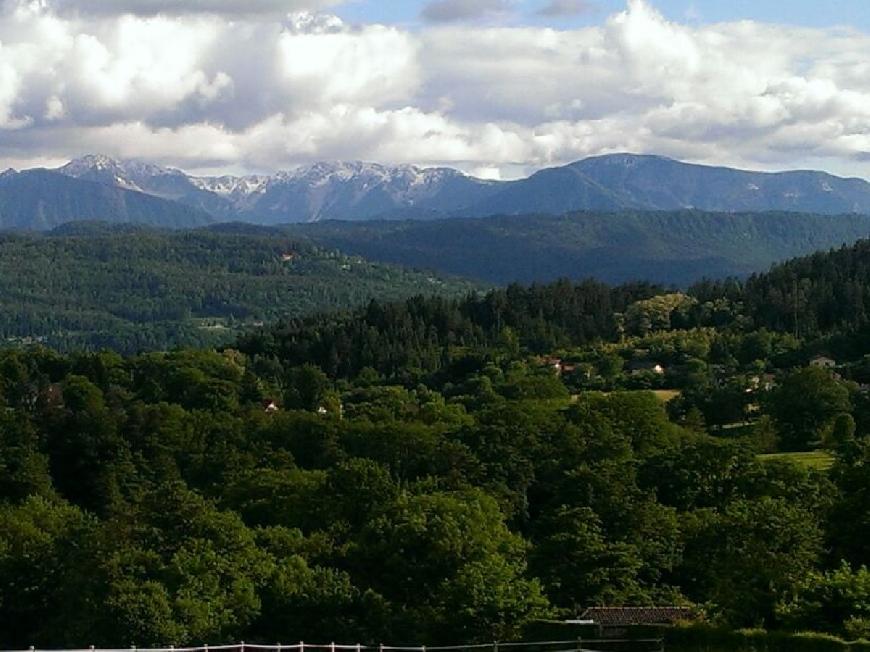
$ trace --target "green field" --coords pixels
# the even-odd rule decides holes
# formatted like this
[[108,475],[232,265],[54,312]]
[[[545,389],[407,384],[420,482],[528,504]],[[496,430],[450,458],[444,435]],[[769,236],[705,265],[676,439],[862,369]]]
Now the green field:
[[671,401],[681,395],[681,390],[663,389],[661,390],[653,390],[653,392],[659,400],[663,403],[667,403]]
[[810,452],[776,453],[759,455],[760,461],[783,460],[790,460],[800,465],[811,469],[823,471],[830,469],[834,462],[833,456],[826,451],[812,451]]

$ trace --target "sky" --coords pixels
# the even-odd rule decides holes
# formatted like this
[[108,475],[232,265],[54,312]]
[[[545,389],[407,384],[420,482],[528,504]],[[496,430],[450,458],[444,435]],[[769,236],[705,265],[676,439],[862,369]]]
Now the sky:
[[870,179],[870,5],[864,0],[726,0],[0,0],[0,167],[54,166],[89,152],[139,159],[203,174],[271,172],[321,160],[357,160],[449,166],[489,178],[514,178],[542,168],[611,152],[655,153],[693,162],[766,170],[811,168]]

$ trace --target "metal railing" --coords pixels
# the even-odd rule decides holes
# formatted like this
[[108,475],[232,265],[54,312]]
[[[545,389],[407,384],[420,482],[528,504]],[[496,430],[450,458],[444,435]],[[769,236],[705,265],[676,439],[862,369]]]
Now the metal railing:
[[577,638],[572,640],[485,643],[435,646],[408,646],[349,644],[312,644],[301,641],[294,644],[256,644],[241,642],[236,644],[177,647],[173,646],[157,648],[150,647],[96,648],[47,649],[32,646],[27,650],[0,650],[0,652],[247,652],[304,652],[308,650],[320,652],[446,652],[484,650],[495,652],[510,650],[517,652],[664,652],[664,641],[660,638],[626,639],[604,638],[593,639]]

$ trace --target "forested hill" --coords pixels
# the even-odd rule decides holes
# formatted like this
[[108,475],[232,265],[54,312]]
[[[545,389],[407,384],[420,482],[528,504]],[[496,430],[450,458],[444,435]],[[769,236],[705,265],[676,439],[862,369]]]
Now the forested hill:
[[[830,635],[856,640],[870,636],[870,436],[870,394],[855,381],[806,364],[799,354],[812,342],[755,328],[753,283],[707,284],[693,298],[645,285],[610,288],[596,282],[504,289],[460,300],[414,298],[300,321],[242,340],[241,349],[156,352],[124,357],[112,352],[59,354],[48,349],[0,350],[0,649],[148,649],[240,641],[352,641],[434,646],[521,640],[596,605],[687,605],[700,617],[726,628],[752,628],[752,646],[706,645],[675,649],[860,650]],[[134,233],[124,241],[73,236],[13,241],[19,256],[32,258],[34,269],[83,254],[112,263],[162,260],[207,295],[232,278],[292,284],[293,275],[277,271],[290,253],[336,271],[313,252],[271,239],[255,247],[238,235]],[[833,262],[853,255],[846,280],[864,278],[868,247],[864,244],[850,252],[820,258],[818,288],[839,286]],[[788,288],[790,271],[815,264],[800,261],[772,272],[769,291]],[[151,275],[134,266],[132,277],[172,287],[173,274]],[[703,628],[669,628],[666,635],[707,636]],[[61,294],[52,277],[35,276],[41,288]],[[666,364],[660,372],[629,366],[643,360]],[[794,641],[779,630],[768,639],[758,625],[801,634]],[[241,243],[259,255],[224,256]],[[666,382],[665,392],[631,391]],[[810,466],[795,450],[825,462]]]
[[852,332],[867,327],[870,322],[870,240],[861,240],[853,245],[788,261],[774,267],[769,272],[751,276],[736,294],[734,284],[725,282],[699,284],[694,291],[702,300],[717,297],[739,298],[755,326],[778,330],[793,331],[801,335],[827,334],[835,331]]
[[641,333],[645,328],[631,323],[633,307],[647,298],[660,297],[647,308],[646,319],[682,328],[713,327],[748,333],[761,328],[812,338],[829,337],[846,332],[850,353],[870,353],[870,346],[859,343],[861,333],[870,326],[870,240],[863,240],[851,246],[789,261],[746,280],[703,281],[689,288],[687,295],[671,294],[663,287],[645,283],[611,286],[591,280],[576,284],[564,280],[547,285],[513,286],[455,300],[413,298],[403,303],[385,305],[374,303],[351,313],[324,315],[289,322],[245,336],[239,344],[248,354],[275,355],[294,363],[313,362],[333,376],[354,376],[368,366],[389,376],[413,370],[431,374],[443,368],[447,348],[457,346],[474,350],[491,346],[521,347],[539,354],[566,347],[618,340],[629,328]]
[[224,226],[212,231],[172,232],[129,226],[117,227],[95,224],[72,224],[49,235],[0,235],[0,340],[12,345],[36,341],[63,349],[108,347],[123,352],[197,345],[212,345],[231,341],[240,330],[258,323],[356,306],[372,299],[395,300],[417,294],[464,294],[475,286],[334,253],[278,234]]
[[431,373],[443,367],[450,347],[458,347],[473,351],[492,346],[505,346],[512,351],[522,345],[536,352],[546,352],[570,343],[581,344],[612,337],[617,333],[619,315],[635,302],[664,292],[663,288],[647,284],[633,284],[612,288],[593,280],[578,284],[563,281],[554,284],[528,287],[513,285],[504,290],[494,290],[484,296],[476,295],[454,300],[416,297],[402,303],[386,304],[373,303],[350,313],[323,315],[292,321],[244,336],[239,343],[240,349],[250,355],[276,356],[293,364],[314,363],[332,376],[353,377],[367,366],[385,375]]
[[434,221],[329,222],[285,227],[289,234],[374,260],[429,269],[497,284],[545,282],[564,277],[578,280],[592,277],[611,283],[642,280],[685,286],[704,277],[744,276],[766,269],[775,262],[852,242],[870,234],[870,216],[854,215],[829,216],[791,213],[711,213],[684,211],[670,212],[577,213],[563,216],[532,215]]

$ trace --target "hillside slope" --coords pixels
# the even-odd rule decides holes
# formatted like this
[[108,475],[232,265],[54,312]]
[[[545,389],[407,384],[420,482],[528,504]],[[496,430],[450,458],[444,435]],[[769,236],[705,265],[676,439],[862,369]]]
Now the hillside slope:
[[83,220],[99,220],[115,223],[132,223],[171,228],[190,228],[210,224],[216,219],[206,211],[143,193],[111,185],[73,178],[47,170],[30,170],[22,172],[9,171],[0,175],[0,229],[31,230],[35,231],[48,230],[67,222]]
[[616,154],[584,159],[566,166],[542,170],[528,178],[510,183],[499,193],[471,207],[468,212],[476,215],[497,214],[550,213],[557,214],[580,210],[668,210],[695,209],[709,211],[740,212],[787,211],[832,214],[861,213],[870,214],[870,183],[862,179],[847,179],[816,171],[758,172],[690,164],[659,156]]
[[856,215],[830,216],[781,213],[731,213],[667,212],[578,213],[557,217],[534,215],[449,220],[436,222],[388,221],[357,223],[331,222],[285,227],[288,234],[307,237],[322,246],[333,247],[375,260],[428,269],[498,284],[513,282],[543,282],[562,277],[577,279],[592,277],[609,282],[639,280],[686,285],[702,277],[743,276],[766,268],[776,261],[851,242],[870,234],[870,217]]
[[104,225],[75,224],[43,236],[0,235],[0,340],[10,344],[40,341],[62,349],[108,347],[124,352],[226,342],[250,325],[279,318],[292,318],[326,310],[342,310],[376,299],[398,299],[417,294],[464,294],[474,286],[333,253],[271,232],[260,234],[223,228],[214,231],[170,232],[130,227],[111,228]]

